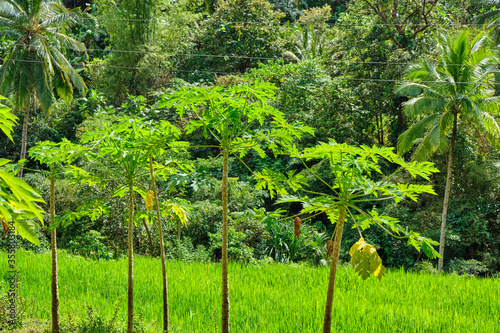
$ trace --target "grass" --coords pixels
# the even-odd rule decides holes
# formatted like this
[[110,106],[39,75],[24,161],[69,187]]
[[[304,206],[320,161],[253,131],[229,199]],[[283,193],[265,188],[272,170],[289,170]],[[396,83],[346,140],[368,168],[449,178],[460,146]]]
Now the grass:
[[[347,266],[338,271],[332,323],[335,332],[500,332],[500,279],[483,279],[444,275],[438,276],[407,273],[401,270],[392,271],[379,282],[373,278],[363,281]],[[329,268],[297,265],[278,265],[246,266],[234,263],[229,267],[231,332],[272,332],[301,333],[321,331]],[[125,327],[126,313],[127,265],[126,259],[115,261],[94,261],[61,253],[59,259],[59,277],[61,312],[63,323],[71,317],[74,322],[87,317],[87,306],[92,307],[101,317],[110,318],[118,307],[118,325]],[[220,329],[221,269],[219,264],[168,262],[170,317],[172,332],[216,332]],[[146,331],[159,332],[162,313],[161,302],[161,272],[159,259],[137,257],[134,262],[135,312],[146,325]],[[35,299],[35,306],[30,317],[42,320],[50,320],[50,253],[34,254],[20,250],[17,254],[17,267],[21,276],[21,296]],[[0,278],[6,278],[7,255],[0,255]]]

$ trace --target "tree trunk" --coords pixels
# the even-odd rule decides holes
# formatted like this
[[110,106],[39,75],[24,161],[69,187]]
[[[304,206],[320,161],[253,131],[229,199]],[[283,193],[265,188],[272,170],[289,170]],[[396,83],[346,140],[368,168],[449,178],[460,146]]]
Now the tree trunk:
[[143,224],[145,228],[148,238],[150,250],[150,256],[153,257],[153,243],[149,229],[146,222],[146,218],[144,216],[143,218]]
[[337,267],[339,256],[342,237],[345,218],[345,207],[342,207],[340,210],[337,228],[335,237],[334,242],[334,246],[330,268],[329,280],[328,287],[324,318],[323,333],[330,333],[331,331],[332,310],[336,275]]
[[[58,284],[57,256],[56,228],[51,229],[51,245],[52,267],[52,279],[51,283],[52,305],[52,333],[59,333],[60,331],[59,299]],[[54,183],[55,181],[53,172],[51,170],[50,189],[50,222],[52,227],[54,226],[55,208],[55,194]]]
[[134,199],[133,184],[134,183],[130,182],[129,187],[129,210],[128,233],[128,295],[128,308],[127,329],[127,333],[133,333],[134,314],[133,303],[133,226],[134,204]]
[[181,237],[181,224],[180,220],[178,220],[177,225],[177,239],[180,243]]
[[168,289],[166,269],[165,256],[163,235],[161,223],[160,212],[159,208],[157,191],[154,176],[152,164],[152,158],[150,154],[149,158],[149,162],[151,179],[153,190],[154,198],[156,209],[158,223],[158,227],[160,242],[160,253],[162,265],[163,299],[163,308],[164,312],[163,319],[163,333],[169,333],[169,317],[168,294]]
[[[21,151],[20,156],[20,160],[25,159],[26,155],[27,141],[27,132],[29,120],[29,113],[30,99],[29,97],[27,101],[26,101],[24,117],[22,135]],[[22,165],[17,175],[17,177],[22,178],[23,172],[23,167]]]
[[230,324],[229,321],[229,297],[228,274],[228,152],[226,148],[224,148],[223,155],[223,164],[222,187],[223,228],[222,231],[222,315],[222,333],[229,333]]
[[446,224],[448,207],[450,196],[451,191],[452,173],[453,162],[454,146],[456,137],[457,127],[457,115],[455,112],[454,117],[452,135],[450,143],[447,169],[447,173],[443,206],[441,227],[440,240],[439,253],[441,257],[438,260],[438,273],[441,273],[443,269],[444,252],[445,244]]

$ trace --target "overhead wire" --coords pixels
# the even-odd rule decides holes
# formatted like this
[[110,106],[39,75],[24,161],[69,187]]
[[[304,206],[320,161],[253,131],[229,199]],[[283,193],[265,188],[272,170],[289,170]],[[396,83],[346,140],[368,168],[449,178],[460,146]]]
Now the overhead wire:
[[[248,56],[216,54],[179,53],[165,54],[165,51],[156,51],[148,50],[144,51],[138,50],[127,50],[105,49],[99,49],[91,48],[85,50],[88,52],[128,53],[139,54],[161,54],[167,57],[175,57],[180,56],[198,58],[196,57],[209,58],[238,59],[259,60],[282,60],[294,63],[294,61],[287,57],[282,56],[280,57],[270,57]],[[401,66],[406,66],[415,64],[418,62],[402,62],[380,61],[362,61],[337,59],[332,61],[335,63],[367,65]],[[476,65],[462,64],[455,64],[445,64],[448,66],[471,67]],[[24,46],[24,44],[10,44],[13,46]],[[112,68],[115,66],[105,66]],[[0,58],[2,61],[6,58]]]
[[[147,70],[155,71],[160,72],[168,72],[201,73],[214,74],[229,75],[242,76],[244,73],[236,72],[229,72],[207,71],[188,70],[172,69],[166,69],[162,70],[158,68],[137,67],[127,66],[101,65],[99,64],[85,64],[85,66],[96,67],[122,69]],[[401,79],[388,79],[366,78],[356,78],[341,76],[343,77],[335,77],[335,79],[350,81],[373,82],[384,82],[413,83],[411,82],[428,84],[437,83],[443,83],[446,81],[413,81]],[[454,84],[463,84],[486,85],[500,85],[500,82],[467,82],[454,82]],[[18,59],[14,60],[8,59],[8,61],[17,62],[42,63],[48,63],[44,61],[32,60]],[[0,61],[1,59],[3,61],[7,59],[0,57]]]

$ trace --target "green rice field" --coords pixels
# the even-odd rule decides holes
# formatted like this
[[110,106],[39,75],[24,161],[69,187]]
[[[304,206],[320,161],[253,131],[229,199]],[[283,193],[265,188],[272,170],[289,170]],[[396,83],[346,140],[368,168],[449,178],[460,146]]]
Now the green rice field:
[[[335,332],[500,332],[500,279],[485,279],[445,275],[439,276],[411,273],[400,270],[390,271],[380,282],[374,278],[363,281],[347,266],[338,271],[332,323]],[[292,333],[321,332],[329,268],[274,264],[258,266],[232,263],[229,268],[230,288],[230,319],[232,332],[283,332]],[[110,318],[118,307],[118,317],[124,324],[126,317],[127,259],[115,261],[94,261],[62,253],[59,258],[59,277],[61,312],[63,323],[70,318],[85,318],[87,307],[92,307],[101,317]],[[220,330],[221,268],[220,264],[200,263],[167,262],[171,328],[173,332],[212,332]],[[160,332],[161,310],[161,269],[159,259],[136,257],[134,264],[135,309],[136,317],[140,316],[151,332]],[[21,276],[21,296],[35,299],[36,306],[30,317],[50,320],[50,253],[38,254],[20,251],[17,254],[17,267]],[[0,253],[0,272],[3,280],[7,275],[7,255]]]

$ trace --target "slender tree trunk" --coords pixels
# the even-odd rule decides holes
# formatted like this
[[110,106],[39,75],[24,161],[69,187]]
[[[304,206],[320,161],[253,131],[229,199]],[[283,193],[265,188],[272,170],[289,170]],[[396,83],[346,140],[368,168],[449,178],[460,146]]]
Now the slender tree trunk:
[[134,314],[133,301],[133,223],[134,207],[134,203],[133,184],[134,183],[130,182],[129,187],[129,210],[128,233],[128,290],[128,308],[127,329],[127,333],[133,333]]
[[228,274],[228,152],[226,148],[224,148],[223,155],[223,164],[222,187],[223,228],[222,233],[222,317],[222,333],[229,333],[230,324],[229,319],[229,297]]
[[440,240],[439,253],[441,257],[438,260],[438,273],[441,273],[443,269],[444,252],[445,244],[446,227],[447,217],[448,208],[451,190],[452,174],[454,147],[456,137],[457,127],[457,115],[455,112],[454,117],[452,135],[450,143],[447,169],[447,173],[443,206],[441,227]]
[[324,318],[323,333],[330,333],[331,331],[332,310],[336,275],[337,267],[339,256],[342,237],[345,218],[345,207],[342,207],[340,210],[337,228],[335,237],[334,242],[334,246],[330,268],[329,280],[328,287]]
[[177,223],[177,240],[180,241],[181,237],[181,224],[180,219]]
[[163,319],[163,333],[169,333],[169,317],[168,294],[168,289],[166,269],[165,256],[163,234],[159,208],[157,191],[154,176],[152,164],[152,157],[150,154],[149,158],[149,162],[151,179],[153,190],[154,198],[156,209],[160,242],[160,253],[162,265],[162,271],[163,293],[163,308],[164,312]]
[[143,218],[143,224],[145,228],[148,238],[150,250],[150,256],[153,257],[153,243],[149,229],[146,222],[146,218],[144,216]]
[[[51,229],[51,245],[52,267],[52,279],[51,283],[52,305],[52,333],[59,333],[60,331],[59,299],[58,284],[57,254],[56,228]],[[54,226],[55,208],[55,194],[54,183],[55,181],[53,172],[51,170],[50,187],[50,220],[51,226]]]
[[[21,152],[20,156],[20,160],[25,159],[26,155],[27,141],[27,132],[29,121],[29,113],[30,99],[29,97],[27,101],[26,101],[24,117],[22,135]],[[17,177],[22,178],[23,172],[23,167],[22,165],[18,173]]]

